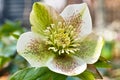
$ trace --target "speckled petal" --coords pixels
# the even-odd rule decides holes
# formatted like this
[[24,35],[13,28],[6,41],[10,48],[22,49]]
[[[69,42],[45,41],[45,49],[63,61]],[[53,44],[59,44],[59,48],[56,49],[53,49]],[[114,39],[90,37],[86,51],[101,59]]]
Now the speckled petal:
[[84,4],[75,4],[69,5],[65,8],[61,14],[61,15],[64,19],[68,19],[72,16],[77,15],[75,14],[79,14],[82,15],[78,18],[82,18],[79,20],[82,20],[82,23],[78,23],[80,24],[80,35],[79,33],[80,36],[79,37],[87,36],[90,32],[91,34],[92,28],[92,24],[91,17],[89,11],[89,10],[86,3],[82,3]]
[[36,34],[35,34],[32,32],[25,32],[27,33],[23,33],[18,40],[17,45],[17,52],[27,60],[31,65],[31,66],[36,67],[45,66],[47,61],[54,56],[49,50],[48,52],[48,49],[46,45],[45,44],[44,40],[40,39],[42,38]]
[[96,35],[93,33],[92,33],[88,35],[84,40],[80,42],[80,46],[79,49],[80,49],[75,55],[80,58],[84,60],[87,64],[92,64],[96,62],[99,58],[100,57],[101,51],[103,44],[103,38],[100,36]]
[[87,66],[85,62],[82,60],[76,57],[72,56],[72,57],[68,55],[60,55],[62,56],[57,56],[48,61],[47,65],[49,69],[57,73],[63,74],[68,76],[72,76],[77,75],[81,73],[85,70]]

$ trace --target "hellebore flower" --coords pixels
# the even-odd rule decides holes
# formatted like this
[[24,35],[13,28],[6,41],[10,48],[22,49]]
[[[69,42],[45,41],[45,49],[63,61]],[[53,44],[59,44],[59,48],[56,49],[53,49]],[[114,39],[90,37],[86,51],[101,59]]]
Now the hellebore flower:
[[41,67],[46,66],[51,70],[58,73],[70,76],[77,75],[81,73],[86,70],[87,66],[87,64],[91,64],[95,63],[98,59],[100,55],[103,43],[103,39],[92,32],[92,26],[91,19],[87,5],[85,3],[81,4],[78,4],[68,5],[63,11],[60,15],[51,7],[45,4],[38,2],[37,2],[33,4],[33,6],[32,10],[30,14],[30,22],[32,27],[31,28],[32,31],[30,32],[23,33],[18,40],[17,45],[17,49],[18,53],[22,56],[34,67]]

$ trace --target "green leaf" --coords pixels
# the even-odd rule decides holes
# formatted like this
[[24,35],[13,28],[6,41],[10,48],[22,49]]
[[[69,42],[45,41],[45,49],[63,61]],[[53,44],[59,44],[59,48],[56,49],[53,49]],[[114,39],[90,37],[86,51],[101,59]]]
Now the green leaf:
[[22,70],[21,70],[17,72],[12,76],[11,76],[10,80],[64,80],[68,77],[60,74],[55,73],[51,71],[47,68],[46,67],[36,68],[32,67],[34,68],[29,68]]
[[5,64],[11,60],[9,59],[11,58],[7,57],[0,56],[0,69],[2,69]]
[[14,55],[16,50],[16,45],[17,39],[20,35],[20,34],[24,32],[25,30],[26,29],[22,28],[21,23],[18,21],[13,22],[8,20],[4,23],[4,24],[0,26],[0,56],[9,57]]
[[47,29],[45,28],[51,26],[49,25],[57,22],[58,22],[59,19],[60,21],[63,20],[61,16],[60,18],[60,14],[59,16],[58,13],[51,7],[46,5],[39,2],[35,2],[33,5],[33,6],[30,16],[30,22],[32,26],[32,31],[40,34],[44,34],[44,30]]
[[69,78],[68,76],[66,80],[81,80],[81,79],[77,77],[73,77],[69,76]]
[[98,79],[103,79],[102,75],[100,73],[97,69],[93,64],[88,64],[88,69],[87,67],[88,71],[89,71],[94,74],[94,77]]
[[108,60],[101,56],[100,57],[100,58],[94,65],[99,68],[111,68],[111,65]]
[[20,35],[14,34],[15,33],[11,34],[15,39],[18,39]]
[[82,79],[83,80],[95,80],[94,74],[91,72],[87,70],[85,71],[81,74],[76,77],[78,77]]
[[0,42],[0,56],[9,57],[14,55],[16,50],[16,40],[11,40],[10,37],[2,37],[1,41]]
[[105,58],[110,60],[112,57],[112,55],[115,43],[114,41],[105,41],[105,43],[102,49],[102,54],[101,55]]
[[16,32],[20,34],[24,32],[25,30],[26,29],[22,28],[21,23],[18,21],[13,22],[8,20],[7,21],[6,20],[4,24],[0,26],[0,36],[1,34],[0,38],[3,36],[11,36],[12,33]]

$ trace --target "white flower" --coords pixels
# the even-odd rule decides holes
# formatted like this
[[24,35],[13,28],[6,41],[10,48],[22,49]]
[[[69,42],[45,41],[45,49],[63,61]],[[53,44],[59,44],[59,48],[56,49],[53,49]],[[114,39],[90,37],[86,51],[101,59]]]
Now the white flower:
[[92,33],[92,26],[91,19],[87,5],[85,3],[81,4],[78,4],[68,5],[63,11],[60,15],[51,7],[45,4],[44,4],[37,2],[33,4],[33,8],[30,15],[30,22],[32,27],[31,28],[32,31],[30,32],[23,33],[20,37],[17,43],[17,49],[18,53],[22,56],[34,67],[41,67],[46,66],[51,70],[58,73],[70,76],[77,75],[81,73],[86,70],[87,66],[87,64],[91,64],[95,63],[98,59],[100,55],[103,43],[103,41],[102,37],[100,37]]

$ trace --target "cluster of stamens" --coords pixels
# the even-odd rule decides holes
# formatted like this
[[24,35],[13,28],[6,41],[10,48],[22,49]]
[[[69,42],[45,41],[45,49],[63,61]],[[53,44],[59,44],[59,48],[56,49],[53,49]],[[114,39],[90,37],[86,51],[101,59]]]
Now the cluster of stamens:
[[71,53],[75,53],[76,50],[77,52],[79,44],[77,39],[75,39],[78,34],[76,33],[76,29],[71,25],[67,25],[66,23],[58,22],[58,24],[52,24],[48,27],[47,28],[45,31],[45,32],[47,35],[47,39],[46,43],[49,47],[48,50],[50,50],[54,51],[54,52],[59,54],[60,55],[64,53],[70,54]]

